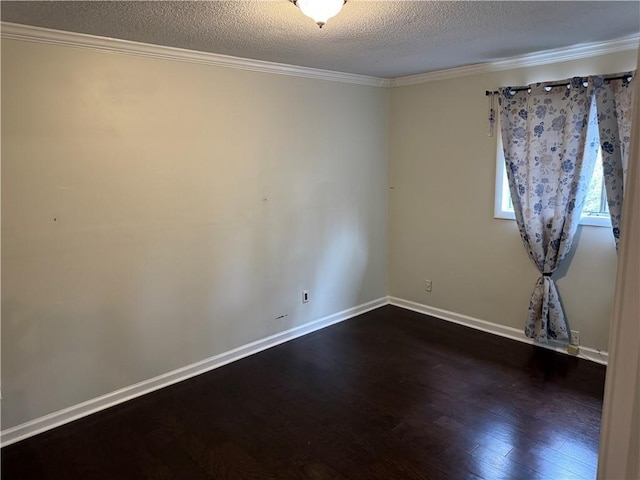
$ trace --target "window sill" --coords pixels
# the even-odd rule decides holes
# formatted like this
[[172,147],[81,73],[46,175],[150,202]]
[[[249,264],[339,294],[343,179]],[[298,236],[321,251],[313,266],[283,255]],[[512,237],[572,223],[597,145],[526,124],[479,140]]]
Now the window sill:
[[[590,226],[611,228],[611,221],[609,217],[582,216],[580,220],[579,225],[583,225]],[[494,213],[494,218],[498,219],[515,220],[515,215],[513,212],[505,211],[498,211]]]

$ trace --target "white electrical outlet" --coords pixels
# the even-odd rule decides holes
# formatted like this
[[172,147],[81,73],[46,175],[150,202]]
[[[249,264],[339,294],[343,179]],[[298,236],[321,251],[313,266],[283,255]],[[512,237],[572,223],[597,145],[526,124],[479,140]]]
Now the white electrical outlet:
[[303,290],[302,295],[302,303],[308,303],[309,301],[309,291],[307,290]]
[[432,281],[430,280],[425,280],[425,291],[430,292],[432,291]]
[[580,332],[576,330],[571,330],[571,337],[570,344],[575,346],[579,346],[580,344]]

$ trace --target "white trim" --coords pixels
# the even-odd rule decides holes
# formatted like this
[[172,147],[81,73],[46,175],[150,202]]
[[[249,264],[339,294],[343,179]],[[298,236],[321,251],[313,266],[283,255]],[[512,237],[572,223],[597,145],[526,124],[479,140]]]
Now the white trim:
[[[607,370],[603,405],[597,479],[640,479],[640,471],[640,377],[640,302],[637,295],[640,290],[640,223],[640,165],[640,95],[636,94],[634,100],[629,160],[622,216],[623,229],[621,233],[609,344],[612,359]],[[640,63],[640,51],[637,58]]]
[[610,215],[605,216],[585,215],[580,218],[579,225],[599,227],[612,228]]
[[388,304],[388,297],[383,297],[374,300],[273,335],[195,363],[118,390],[5,430],[0,433],[1,445],[3,447],[113,406],[215,369],[272,347],[362,314]]
[[550,50],[519,56],[497,61],[459,67],[396,78],[391,81],[391,87],[397,87],[450,79],[524,67],[530,67],[586,58],[612,53],[638,49],[640,42],[640,36],[636,35],[619,39],[602,42],[577,45]]
[[[494,323],[457,313],[425,305],[395,297],[389,297],[389,304],[420,313],[496,335],[521,342],[538,346],[567,354],[566,346],[556,343],[545,344],[536,342],[532,339],[525,336],[523,331],[515,328]],[[606,365],[608,360],[608,352],[601,351],[580,345],[579,350],[578,357],[598,363]]]
[[[533,344],[567,354],[565,347],[560,345],[540,344],[526,337],[521,330],[395,297],[383,297],[253,342],[195,363],[64,409],[2,431],[0,435],[0,446],[4,447],[22,440],[135,398],[207,372],[267,349],[365,313],[388,304],[427,315],[528,344]],[[607,364],[608,353],[586,347],[580,346],[578,357],[602,364]]]
[[97,50],[143,57],[192,63],[293,76],[378,87],[389,87],[391,82],[389,79],[333,71],[237,57],[172,47],[72,32],[63,31],[6,22],[1,22],[1,38]]
[[496,116],[495,129],[497,138],[496,145],[496,177],[494,193],[494,218],[515,220],[515,214],[513,210],[503,208],[509,204],[508,197],[510,194],[505,177],[506,173],[503,145],[501,132],[500,113],[499,107]]
[[585,58],[612,53],[637,49],[640,42],[639,35],[603,42],[577,45],[509,58],[503,60],[459,67],[395,78],[386,78],[367,76],[244,58],[118,39],[5,22],[0,22],[0,33],[2,38],[98,50],[144,57],[178,61],[277,74],[380,87],[397,87],[524,67],[529,67]]

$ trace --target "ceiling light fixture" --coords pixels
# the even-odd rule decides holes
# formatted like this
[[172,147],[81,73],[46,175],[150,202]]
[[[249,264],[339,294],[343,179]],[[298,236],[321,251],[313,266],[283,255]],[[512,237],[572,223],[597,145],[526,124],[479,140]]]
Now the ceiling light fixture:
[[347,0],[290,0],[295,5],[299,7],[303,14],[313,19],[321,29],[327,20],[338,14]]

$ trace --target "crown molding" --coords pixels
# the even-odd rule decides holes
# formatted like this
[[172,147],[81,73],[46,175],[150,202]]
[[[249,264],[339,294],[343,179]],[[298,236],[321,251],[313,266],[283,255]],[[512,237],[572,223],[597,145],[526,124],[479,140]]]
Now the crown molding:
[[640,36],[637,35],[604,42],[584,44],[550,50],[519,56],[497,61],[454,68],[396,78],[391,80],[391,87],[396,87],[449,79],[518,68],[536,66],[586,58],[612,53],[638,49],[640,42]]
[[143,57],[177,61],[268,73],[379,87],[397,87],[450,79],[517,68],[536,66],[592,57],[600,55],[637,49],[640,43],[640,35],[632,36],[610,41],[585,44],[544,51],[496,61],[441,70],[391,79],[354,74],[237,57],[132,41],[5,22],[0,22],[0,31],[2,39],[9,39],[105,51]]
[[0,22],[0,31],[2,39],[9,39],[64,46],[105,51],[149,58],[169,60],[268,73],[379,87],[390,87],[391,79],[346,73],[258,60],[248,59],[226,55],[210,53],[112,38],[5,22]]

